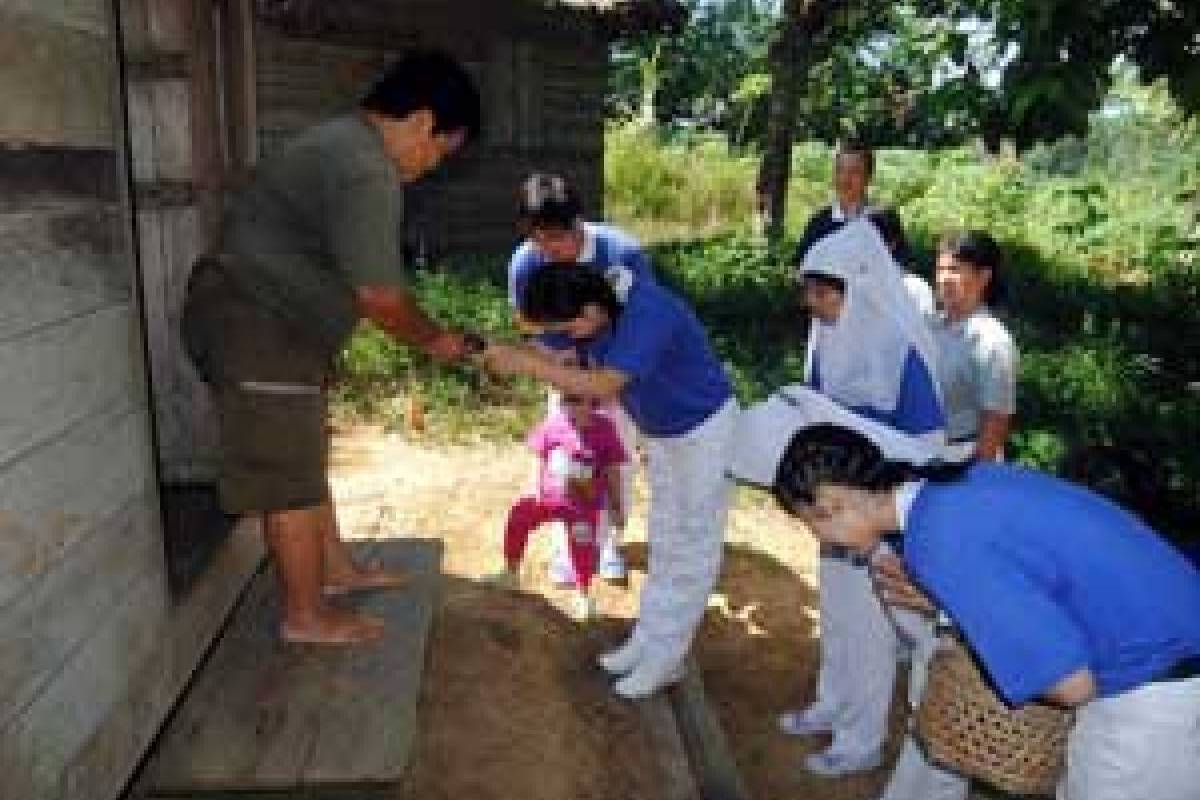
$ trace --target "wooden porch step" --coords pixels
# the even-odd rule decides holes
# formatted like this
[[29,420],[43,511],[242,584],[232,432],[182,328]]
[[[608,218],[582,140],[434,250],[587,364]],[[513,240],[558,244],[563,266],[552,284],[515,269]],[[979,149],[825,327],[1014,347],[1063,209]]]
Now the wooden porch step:
[[442,544],[434,540],[403,539],[367,544],[359,553],[409,573],[412,583],[404,589],[363,594],[352,602],[387,621],[387,634],[382,642],[358,647],[282,646],[277,636],[275,573],[269,568],[254,579],[225,632],[169,722],[147,764],[138,794],[149,798],[284,797],[322,798],[395,797],[407,771],[417,727],[417,706],[440,573]]

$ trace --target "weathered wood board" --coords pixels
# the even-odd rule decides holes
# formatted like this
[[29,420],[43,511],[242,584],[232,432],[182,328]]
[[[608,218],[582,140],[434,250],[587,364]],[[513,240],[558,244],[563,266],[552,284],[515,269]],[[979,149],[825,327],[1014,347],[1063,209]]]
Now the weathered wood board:
[[405,539],[371,545],[371,555],[410,574],[412,581],[405,589],[362,595],[356,605],[387,620],[387,635],[381,643],[356,647],[285,646],[278,641],[275,575],[270,569],[256,578],[222,638],[166,728],[148,764],[143,785],[147,797],[211,797],[234,793],[246,796],[295,793],[306,798],[364,796],[393,794],[406,773],[417,725],[417,705],[440,568],[441,544],[431,540]]

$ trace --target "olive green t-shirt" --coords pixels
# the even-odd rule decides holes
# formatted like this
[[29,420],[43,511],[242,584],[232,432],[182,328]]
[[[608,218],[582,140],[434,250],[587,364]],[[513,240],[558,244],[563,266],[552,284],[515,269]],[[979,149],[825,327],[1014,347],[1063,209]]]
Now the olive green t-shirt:
[[221,249],[229,274],[240,289],[263,307],[311,335],[315,344],[333,354],[341,347],[359,319],[355,290],[364,285],[405,286],[401,246],[402,192],[395,167],[386,156],[380,136],[367,121],[354,113],[313,126],[258,166],[252,184],[231,200],[225,215]]

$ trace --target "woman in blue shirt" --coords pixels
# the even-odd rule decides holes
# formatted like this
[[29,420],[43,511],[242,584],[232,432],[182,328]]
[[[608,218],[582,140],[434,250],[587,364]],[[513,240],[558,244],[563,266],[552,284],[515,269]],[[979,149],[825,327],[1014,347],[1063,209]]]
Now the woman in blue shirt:
[[570,367],[534,348],[493,343],[482,356],[487,367],[503,374],[524,374],[546,381],[566,393],[604,400],[618,400],[645,438],[650,489],[648,521],[649,571],[641,596],[638,622],[625,645],[601,657],[601,666],[620,677],[614,691],[625,697],[643,697],[679,679],[684,659],[719,572],[730,484],[725,471],[738,412],[729,379],[708,343],[703,327],[683,300],[658,285],[646,283],[621,303],[610,284],[596,272],[548,265],[531,274],[522,302],[533,322],[569,337],[582,349],[593,368]]
[[905,566],[917,585],[952,619],[1005,701],[1016,706],[1039,698],[1076,709],[1059,800],[1195,800],[1200,782],[1200,572],[1137,517],[1086,489],[1034,471],[993,463],[915,465],[885,458],[878,447],[850,426],[819,424],[795,432],[777,464],[773,490],[783,506],[802,519],[823,543],[837,544],[869,557],[889,531],[903,530]]
[[[603,275],[622,303],[644,283],[653,283],[655,279],[649,257],[636,239],[613,226],[586,221],[578,194],[565,178],[554,173],[533,172],[523,181],[519,190],[518,217],[520,229],[526,237],[513,253],[508,266],[509,301],[518,327],[534,336],[534,341],[549,351],[573,351],[574,346],[569,338],[541,329],[530,321],[522,304],[526,285],[533,273],[551,263],[568,268],[588,269]],[[624,580],[625,564],[619,548],[622,531],[615,529],[605,514],[600,531],[601,553],[598,573],[607,580]],[[560,529],[550,566],[551,580],[559,584],[574,584],[575,576],[568,554],[565,530]],[[638,445],[636,427],[619,405],[612,407],[612,415],[625,450],[632,454]],[[636,458],[620,468],[623,502],[631,499]],[[547,398],[548,414],[561,410],[558,392],[551,390]],[[631,509],[623,507],[619,516],[627,520]]]

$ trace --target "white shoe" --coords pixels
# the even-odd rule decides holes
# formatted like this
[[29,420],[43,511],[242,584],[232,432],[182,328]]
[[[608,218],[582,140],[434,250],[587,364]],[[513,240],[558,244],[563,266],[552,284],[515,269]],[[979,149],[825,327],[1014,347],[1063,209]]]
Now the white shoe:
[[631,635],[623,644],[616,649],[600,655],[597,660],[600,666],[607,672],[613,675],[623,675],[634,669],[641,657],[642,653],[641,641]]
[[638,699],[647,697],[682,680],[686,671],[682,663],[669,664],[651,657],[640,661],[637,666],[614,685],[614,693],[627,699]]
[[804,768],[810,772],[825,777],[834,778],[860,772],[872,770],[881,764],[882,759],[880,751],[874,751],[858,755],[850,755],[834,751],[830,749],[805,756],[803,762]]
[[778,716],[778,728],[787,735],[799,736],[828,733],[832,731],[832,719],[824,710],[813,705],[805,709],[786,711]]
[[626,564],[620,551],[611,541],[602,550],[598,571],[599,576],[607,581],[621,581],[626,579],[627,573]]
[[580,593],[574,598],[573,605],[573,615],[576,621],[581,622],[587,622],[595,616],[596,612],[596,607],[595,600],[588,595]]
[[566,557],[556,554],[551,560],[548,569],[548,577],[551,584],[557,588],[575,588],[577,584],[576,577],[573,566]]

